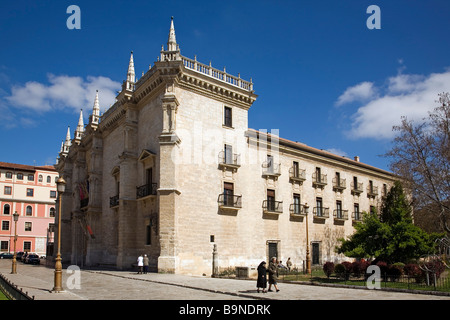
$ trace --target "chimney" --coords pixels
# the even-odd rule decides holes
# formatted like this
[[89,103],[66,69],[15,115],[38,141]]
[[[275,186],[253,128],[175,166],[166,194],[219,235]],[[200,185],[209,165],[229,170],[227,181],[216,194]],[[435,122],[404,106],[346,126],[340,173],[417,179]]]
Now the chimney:
[[354,159],[356,162],[360,162],[360,157],[359,156],[355,156]]

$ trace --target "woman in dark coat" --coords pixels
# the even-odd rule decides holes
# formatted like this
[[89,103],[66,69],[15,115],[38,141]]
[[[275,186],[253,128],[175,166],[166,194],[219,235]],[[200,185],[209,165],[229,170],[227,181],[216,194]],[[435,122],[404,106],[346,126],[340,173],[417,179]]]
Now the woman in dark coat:
[[264,293],[266,292],[265,288],[267,287],[267,282],[266,273],[267,275],[266,262],[264,261],[262,261],[259,265],[257,269],[258,273],[257,282],[257,291],[259,294],[259,288],[262,288],[262,292]]
[[278,268],[277,269],[276,258],[274,257],[270,260],[268,272],[269,272],[269,290],[267,291],[271,292],[271,286],[274,285],[276,292],[280,291],[277,286]]

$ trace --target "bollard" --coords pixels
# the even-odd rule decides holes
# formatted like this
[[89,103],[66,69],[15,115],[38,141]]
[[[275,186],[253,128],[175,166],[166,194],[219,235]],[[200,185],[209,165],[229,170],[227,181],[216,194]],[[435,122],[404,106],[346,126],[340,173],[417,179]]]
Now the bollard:
[[214,244],[213,251],[212,268],[212,277],[217,277],[218,275],[218,261],[217,246],[218,245]]

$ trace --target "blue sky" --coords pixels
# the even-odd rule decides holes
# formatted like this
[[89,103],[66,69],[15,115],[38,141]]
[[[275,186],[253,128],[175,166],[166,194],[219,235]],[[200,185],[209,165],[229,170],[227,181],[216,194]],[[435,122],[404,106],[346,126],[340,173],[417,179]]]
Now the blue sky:
[[[93,105],[95,90],[99,89],[102,112],[108,108],[126,75],[130,51],[134,50],[134,62],[138,78],[156,60],[162,44],[166,45],[170,22],[170,16],[174,16],[177,41],[183,55],[207,64],[211,60],[213,66],[248,80],[252,78],[258,99],[249,111],[249,127],[256,129],[278,129],[281,137],[351,157],[358,155],[361,161],[388,170],[389,160],[379,156],[388,150],[393,137],[392,125],[399,123],[401,115],[413,119],[421,119],[433,108],[440,92],[450,91],[449,1],[380,0],[326,1],[249,1],[40,1],[0,1],[0,142],[0,161],[41,165],[54,163],[69,125],[73,134],[82,107],[86,122]],[[69,30],[66,25],[68,5],[77,4],[81,10],[81,30]],[[380,7],[381,29],[367,29],[366,22],[371,15],[365,12],[371,4]]]

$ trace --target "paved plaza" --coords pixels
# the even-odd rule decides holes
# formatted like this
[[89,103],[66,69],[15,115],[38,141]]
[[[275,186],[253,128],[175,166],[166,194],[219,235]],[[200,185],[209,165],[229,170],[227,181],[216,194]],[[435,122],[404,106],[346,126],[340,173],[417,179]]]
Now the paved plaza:
[[[445,296],[376,290],[329,287],[313,285],[285,283],[279,283],[280,292],[257,293],[255,280],[240,280],[156,273],[140,274],[131,271],[81,270],[79,274],[79,282],[75,281],[75,273],[68,273],[68,269],[63,269],[63,281],[64,293],[51,293],[54,281],[54,269],[48,268],[44,266],[28,265],[18,262],[17,267],[17,274],[11,274],[11,260],[0,260],[0,273],[10,281],[15,284],[30,296],[34,296],[35,300],[258,300],[262,299],[271,300],[444,300],[450,300],[450,296]],[[72,290],[67,286],[75,286]]]

